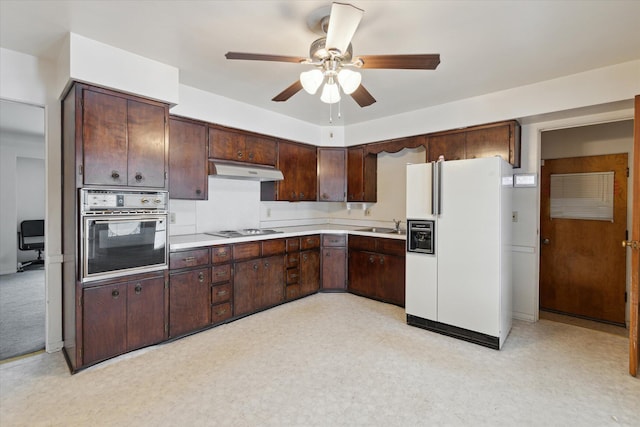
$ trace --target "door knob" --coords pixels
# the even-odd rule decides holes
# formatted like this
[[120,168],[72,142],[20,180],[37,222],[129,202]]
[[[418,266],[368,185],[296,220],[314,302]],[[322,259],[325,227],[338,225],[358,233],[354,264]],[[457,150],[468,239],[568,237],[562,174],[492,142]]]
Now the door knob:
[[632,249],[640,249],[640,243],[639,241],[627,240],[623,240],[622,242],[622,246],[626,248],[627,247],[631,248]]
[[543,243],[541,244],[548,245],[550,244],[550,239],[548,238],[543,238],[541,242]]

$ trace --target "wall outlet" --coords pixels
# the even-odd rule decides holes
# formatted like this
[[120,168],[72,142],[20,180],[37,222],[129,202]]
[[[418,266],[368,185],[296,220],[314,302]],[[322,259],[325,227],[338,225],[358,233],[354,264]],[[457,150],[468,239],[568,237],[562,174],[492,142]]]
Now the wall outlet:
[[364,214],[366,216],[370,216],[371,214],[371,213],[370,209],[365,209]]
[[512,222],[516,223],[517,221],[518,223],[518,212],[516,211],[512,211]]
[[169,214],[170,224],[175,224],[176,222],[176,213],[174,212],[172,212]]

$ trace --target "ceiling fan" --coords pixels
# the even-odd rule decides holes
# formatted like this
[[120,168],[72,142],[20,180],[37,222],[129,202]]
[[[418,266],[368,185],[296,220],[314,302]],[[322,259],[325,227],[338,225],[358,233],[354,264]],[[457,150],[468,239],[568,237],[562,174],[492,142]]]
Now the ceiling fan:
[[376,55],[365,55],[353,56],[351,41],[362,18],[364,11],[350,4],[334,2],[331,6],[330,13],[326,16],[327,8],[319,9],[316,14],[321,13],[320,19],[316,19],[312,16],[308,21],[309,27],[315,29],[319,28],[322,34],[327,35],[314,41],[311,45],[308,59],[303,57],[235,52],[229,52],[225,55],[227,59],[289,62],[314,66],[312,70],[301,72],[300,78],[272,99],[277,102],[286,101],[302,89],[313,95],[324,84],[321,95],[321,101],[331,104],[340,101],[340,90],[349,95],[363,108],[372,104],[377,100],[362,86],[360,73],[351,69],[409,69],[434,70],[440,62],[440,54]]

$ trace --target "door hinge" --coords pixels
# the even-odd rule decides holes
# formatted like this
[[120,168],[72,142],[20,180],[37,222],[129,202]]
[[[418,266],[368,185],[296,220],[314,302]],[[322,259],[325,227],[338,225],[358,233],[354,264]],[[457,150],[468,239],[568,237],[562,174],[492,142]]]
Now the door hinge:
[[169,327],[168,323],[165,323],[164,328],[165,333],[168,333],[169,329]]
[[624,301],[626,304],[627,300],[627,293],[625,290],[624,297]]
[[628,166],[626,169],[626,176],[629,177],[630,175],[630,170]]
[[169,279],[165,279],[164,287],[165,289],[169,289]]
[[168,174],[165,170],[164,175],[164,179],[167,180],[168,178]]
[[79,175],[81,175],[82,177],[83,173],[83,165],[79,165],[78,170]]
[[628,230],[625,230],[625,240],[629,240],[629,234]]

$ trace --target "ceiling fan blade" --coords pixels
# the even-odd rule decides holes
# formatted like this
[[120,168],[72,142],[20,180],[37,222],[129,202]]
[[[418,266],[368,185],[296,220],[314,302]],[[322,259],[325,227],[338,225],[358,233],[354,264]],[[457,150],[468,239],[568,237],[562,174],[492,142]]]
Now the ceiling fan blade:
[[440,54],[417,54],[415,55],[361,55],[357,57],[363,61],[361,68],[374,69],[418,69],[431,70],[436,69],[440,62]]
[[370,105],[376,102],[375,98],[366,90],[362,84],[350,95],[361,107],[365,107]]
[[326,44],[326,49],[338,49],[341,53],[345,53],[362,18],[364,11],[349,4],[333,2],[327,31]]
[[299,80],[296,81],[280,93],[273,98],[272,97],[272,101],[279,102],[287,101],[291,97],[301,90],[303,87]]
[[301,63],[307,61],[307,58],[279,55],[259,54],[236,52],[228,52],[224,55],[227,59],[244,60],[272,61],[280,62],[284,62]]

